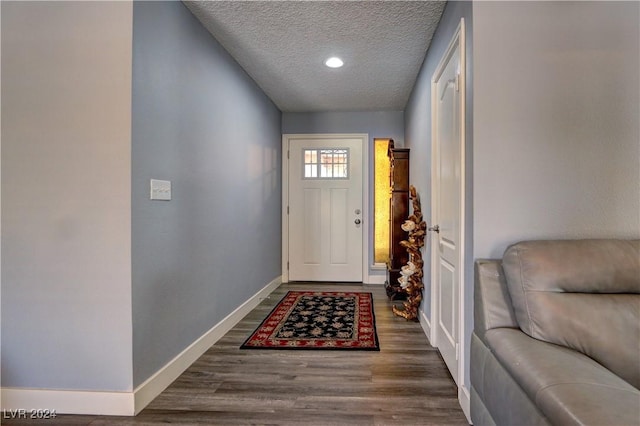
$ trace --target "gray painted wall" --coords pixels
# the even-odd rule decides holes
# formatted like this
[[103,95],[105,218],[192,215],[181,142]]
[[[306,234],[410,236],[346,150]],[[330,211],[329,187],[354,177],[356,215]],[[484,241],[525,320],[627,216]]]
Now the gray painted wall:
[[[134,386],[139,385],[175,356],[281,273],[281,114],[276,107],[180,2],[135,2],[133,29],[132,205]],[[149,182],[151,178],[172,180],[173,200],[168,202],[149,201]]]
[[640,78],[640,4],[635,2],[474,2],[474,77],[475,81],[474,188],[474,257],[500,257],[508,244],[524,239],[601,237],[640,237],[640,136],[639,132]]
[[401,147],[404,141],[403,111],[352,111],[348,112],[320,112],[298,113],[286,112],[282,114],[282,134],[306,133],[368,133],[372,144],[373,138],[393,138]]
[[[282,114],[282,134],[341,133],[367,133],[369,137],[369,183],[371,191],[373,187],[373,138],[391,138],[401,148],[404,144],[404,113],[400,111],[353,111],[349,112],[324,112],[292,113],[286,112]],[[368,263],[373,266],[373,221],[370,219],[368,229],[371,244]],[[374,276],[384,276],[386,273],[384,268],[370,268],[369,275]],[[373,214],[373,197],[369,197],[369,213]]]
[[2,287],[2,387],[132,391],[131,280],[130,236],[131,218],[130,144],[131,138],[131,42],[132,4],[124,2],[2,2]]

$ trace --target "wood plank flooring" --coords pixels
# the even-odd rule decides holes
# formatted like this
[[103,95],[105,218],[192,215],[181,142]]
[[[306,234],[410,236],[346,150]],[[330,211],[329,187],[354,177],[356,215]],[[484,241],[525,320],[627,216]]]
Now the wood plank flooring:
[[[135,417],[82,416],[60,415],[54,420],[34,421],[3,420],[2,424],[93,425],[153,425],[160,424],[197,425],[468,425],[457,399],[457,389],[438,351],[430,346],[419,324],[396,317],[391,313],[391,305],[382,286],[353,284],[290,283],[282,285],[213,346],[145,409]],[[381,352],[363,351],[240,350],[239,346],[267,315],[288,290],[309,290],[326,291],[366,291],[373,292],[377,329]]]

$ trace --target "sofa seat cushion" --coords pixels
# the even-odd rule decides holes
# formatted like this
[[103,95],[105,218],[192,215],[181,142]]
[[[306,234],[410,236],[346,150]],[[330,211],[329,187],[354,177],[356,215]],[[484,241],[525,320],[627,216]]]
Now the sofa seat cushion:
[[603,425],[633,425],[640,423],[640,391],[590,358],[579,352],[565,347],[541,341],[530,337],[521,331],[507,328],[487,330],[485,338],[492,352],[549,421],[554,424]]
[[506,249],[502,264],[518,324],[523,331],[531,337],[571,348],[592,358],[634,386],[640,389],[640,240],[558,240],[554,241],[528,241],[515,244]]

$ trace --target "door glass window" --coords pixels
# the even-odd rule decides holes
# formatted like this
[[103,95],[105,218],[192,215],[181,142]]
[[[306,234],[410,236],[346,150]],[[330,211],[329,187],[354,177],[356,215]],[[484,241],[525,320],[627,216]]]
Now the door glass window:
[[349,161],[349,149],[304,149],[303,164],[305,179],[348,179]]

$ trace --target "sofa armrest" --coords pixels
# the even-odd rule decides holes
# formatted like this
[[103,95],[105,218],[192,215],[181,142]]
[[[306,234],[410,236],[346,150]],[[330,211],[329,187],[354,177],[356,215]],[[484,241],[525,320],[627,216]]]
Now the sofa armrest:
[[487,259],[485,260],[476,260],[475,265],[475,272],[474,315],[474,331],[483,342],[486,331],[496,328],[518,328],[518,326],[506,285],[505,278],[500,261],[496,260]]
[[471,338],[471,417],[474,426],[519,425],[517,426],[550,426],[549,422],[516,380],[505,368],[486,345],[474,332]]
[[485,337],[491,351],[498,360],[545,416],[554,424],[569,425],[573,424],[582,425],[640,425],[640,391],[592,359],[581,353],[565,347],[541,341],[530,337],[520,330],[504,328],[489,330]]

